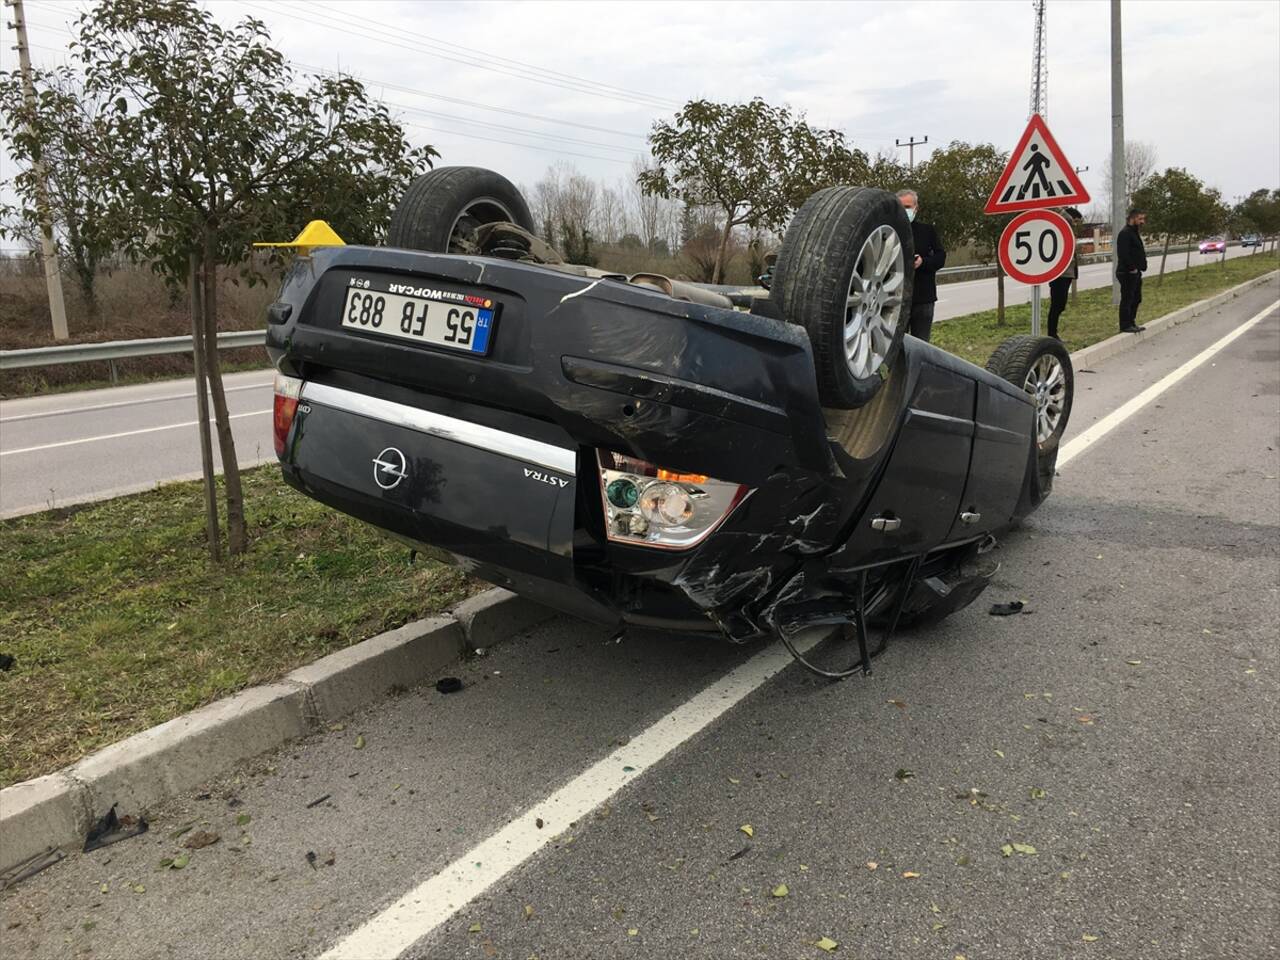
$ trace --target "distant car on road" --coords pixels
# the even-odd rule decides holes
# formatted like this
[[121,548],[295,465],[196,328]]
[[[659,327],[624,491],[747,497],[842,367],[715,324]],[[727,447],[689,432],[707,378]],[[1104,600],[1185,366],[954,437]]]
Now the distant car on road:
[[1262,239],[1257,235],[1249,235],[1241,238],[1240,247],[1262,247]]
[[1199,245],[1200,254],[1223,253],[1226,249],[1227,244],[1225,238],[1215,237],[1201,242]]

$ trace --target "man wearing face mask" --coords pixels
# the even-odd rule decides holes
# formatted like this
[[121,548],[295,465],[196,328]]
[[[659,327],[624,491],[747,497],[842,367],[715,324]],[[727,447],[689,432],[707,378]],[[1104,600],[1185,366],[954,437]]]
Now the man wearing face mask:
[[934,310],[937,299],[936,274],[945,264],[946,252],[933,226],[922,222],[918,218],[918,196],[914,190],[904,189],[897,194],[911,224],[914,252],[914,278],[909,331],[913,336],[926,341],[930,339]]

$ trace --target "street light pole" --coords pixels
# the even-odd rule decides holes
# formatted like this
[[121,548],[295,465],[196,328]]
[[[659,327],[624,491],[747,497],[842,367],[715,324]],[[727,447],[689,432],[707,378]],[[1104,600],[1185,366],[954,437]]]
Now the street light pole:
[[1121,22],[1121,0],[1111,0],[1111,90],[1112,112],[1112,152],[1111,157],[1112,179],[1112,257],[1113,267],[1112,290],[1112,304],[1120,303],[1120,288],[1118,276],[1117,241],[1119,232],[1124,228],[1126,198],[1124,189],[1126,168],[1123,110],[1123,88]]

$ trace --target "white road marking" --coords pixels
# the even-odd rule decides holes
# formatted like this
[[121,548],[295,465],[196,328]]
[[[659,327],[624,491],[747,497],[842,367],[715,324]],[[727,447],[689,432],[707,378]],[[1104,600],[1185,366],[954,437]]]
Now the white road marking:
[[[429,933],[569,829],[569,823],[579,821],[793,662],[789,653],[778,643],[748,660],[637,735],[629,743],[608,755],[413,889],[323,953],[320,960],[390,960]],[[824,635],[819,632],[802,636],[796,645],[803,653],[817,644]]]
[[[63,408],[49,411],[0,417],[0,424],[71,414],[91,412],[129,406],[136,406],[151,403],[195,398],[197,394],[193,391],[188,393],[113,402],[81,407]],[[273,382],[269,380],[262,383],[225,387],[223,393],[229,393],[254,389],[270,389]]]
[[[184,422],[110,434],[70,440],[0,452],[0,457],[29,453],[80,444],[114,439],[198,425],[198,420]],[[268,409],[232,415],[231,420],[247,417],[271,414],[274,410]]]
[[1057,463],[1058,467],[1064,466],[1174,385],[1179,382],[1261,321],[1278,306],[1273,303],[1161,379],[1089,427],[1061,447]]

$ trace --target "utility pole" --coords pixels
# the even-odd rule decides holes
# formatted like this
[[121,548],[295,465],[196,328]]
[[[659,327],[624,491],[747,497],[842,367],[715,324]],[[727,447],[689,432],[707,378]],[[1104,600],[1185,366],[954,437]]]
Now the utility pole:
[[[54,340],[65,340],[69,339],[58,260],[52,232],[52,223],[47,186],[47,174],[42,157],[37,156],[33,163],[33,172],[35,177],[37,210],[40,221],[42,260],[48,294]],[[28,110],[34,111],[36,98],[33,84],[25,18],[22,0],[5,0],[14,9],[15,21],[11,24],[16,33],[25,104]]]
[[1111,20],[1111,72],[1112,140],[1111,168],[1112,172],[1112,260],[1113,266],[1112,289],[1112,304],[1120,304],[1120,289],[1118,277],[1117,242],[1118,234],[1124,226],[1127,200],[1125,195],[1126,165],[1123,110],[1123,92],[1121,14],[1121,0],[1111,0],[1110,8]]
[[928,137],[926,136],[919,140],[916,140],[913,135],[905,142],[900,139],[895,138],[895,146],[900,147],[906,146],[909,150],[909,172],[913,172],[914,166],[914,146],[928,144]]

